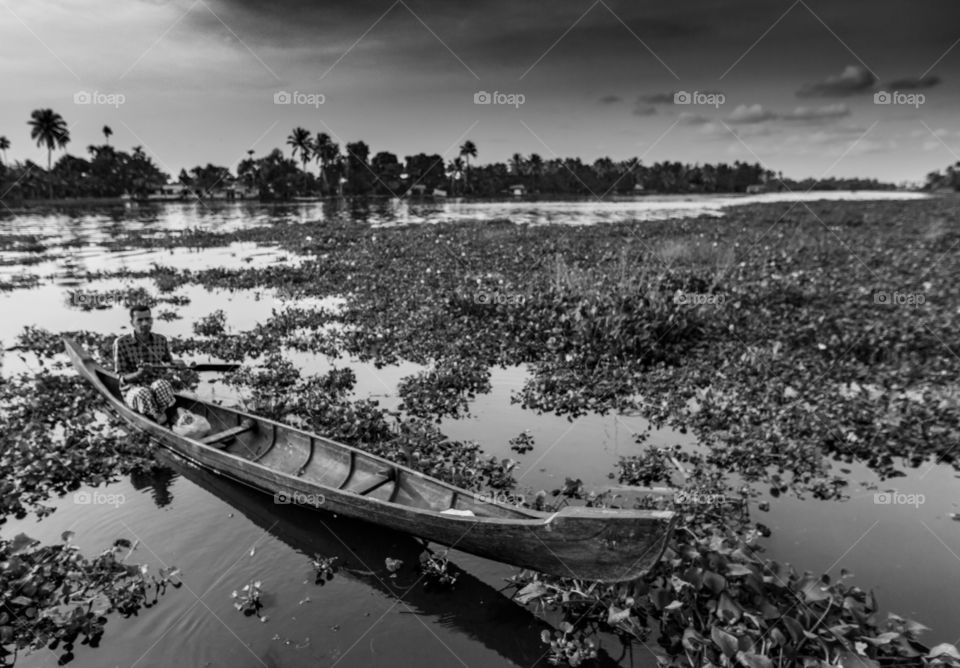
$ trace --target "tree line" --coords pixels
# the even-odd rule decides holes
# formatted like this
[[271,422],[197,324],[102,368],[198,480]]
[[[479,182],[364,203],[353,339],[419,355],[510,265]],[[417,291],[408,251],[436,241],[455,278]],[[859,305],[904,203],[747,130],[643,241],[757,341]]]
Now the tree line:
[[[233,172],[229,167],[209,164],[181,170],[177,181],[200,197],[235,185],[266,200],[284,200],[299,196],[391,196],[443,194],[454,196],[494,197],[509,193],[558,196],[567,195],[622,195],[642,193],[736,193],[767,190],[846,189],[889,189],[895,186],[868,179],[790,180],[759,165],[745,162],[698,164],[664,161],[646,165],[637,159],[615,161],[606,156],[588,164],[577,158],[544,159],[536,153],[525,156],[516,152],[507,163],[475,164],[479,151],[473,140],[464,141],[455,157],[448,160],[438,153],[405,156],[403,160],[385,150],[372,155],[370,147],[363,141],[347,142],[343,148],[326,133],[295,127],[286,140],[289,156],[278,147],[258,158],[251,149]],[[51,109],[34,110],[29,118],[30,138],[47,153],[46,169],[29,160],[10,165],[5,156],[12,142],[0,135],[0,199],[24,200],[44,198],[145,196],[168,182],[169,178],[138,145],[129,154],[110,145],[111,128],[103,126],[104,144],[87,146],[87,158],[74,156],[64,151],[71,138],[65,119]],[[54,163],[53,152],[63,148],[64,154]]]

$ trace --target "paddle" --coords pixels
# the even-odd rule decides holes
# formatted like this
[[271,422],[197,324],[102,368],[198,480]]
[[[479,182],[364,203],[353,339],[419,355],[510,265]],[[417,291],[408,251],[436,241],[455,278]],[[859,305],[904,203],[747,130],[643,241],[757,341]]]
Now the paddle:
[[175,365],[161,365],[153,364],[144,366],[155,369],[174,370],[182,368],[193,370],[199,372],[207,371],[226,372],[234,371],[240,368],[242,364],[236,363],[196,363],[183,367],[179,367]]

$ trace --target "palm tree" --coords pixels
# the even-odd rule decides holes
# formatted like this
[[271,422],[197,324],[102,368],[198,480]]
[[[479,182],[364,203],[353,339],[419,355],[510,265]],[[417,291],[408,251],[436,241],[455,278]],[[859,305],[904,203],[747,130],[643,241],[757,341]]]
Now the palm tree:
[[46,146],[48,151],[48,172],[51,168],[52,150],[65,147],[70,140],[69,130],[65,121],[59,114],[50,109],[42,109],[31,112],[31,120],[27,122],[31,127],[31,139],[36,140],[37,146]]
[[298,126],[291,133],[288,137],[286,143],[292,147],[292,157],[296,158],[298,151],[300,156],[303,166],[304,176],[304,191],[306,190],[307,178],[306,164],[310,157],[312,147],[311,134],[308,130]]
[[318,132],[314,141],[313,146],[314,157],[319,167],[320,177],[322,190],[326,193],[329,188],[327,177],[327,171],[328,159],[330,156],[331,138],[326,132]]
[[456,195],[456,182],[459,180],[463,173],[464,165],[464,161],[458,156],[450,162],[449,169],[449,175],[452,195]]
[[103,125],[102,132],[105,138],[106,145],[109,145],[109,138],[113,133],[112,129],[108,125]]
[[465,185],[468,189],[469,183],[470,157],[476,158],[478,153],[475,143],[470,140],[467,140],[460,146],[459,155],[466,158]]
[[[48,173],[52,169],[52,149],[57,148],[63,148],[70,140],[69,131],[65,120],[57,113],[50,109],[39,109],[31,112],[31,120],[27,122],[31,127],[31,139],[35,140],[38,147],[46,146],[48,153]],[[52,180],[48,180],[48,195],[52,200]]]
[[6,165],[6,151],[10,148],[11,144],[9,140],[6,136],[0,136],[0,150],[3,154],[3,164]]
[[525,161],[522,155],[516,152],[511,158],[510,165],[511,171],[518,177],[522,176],[524,172]]
[[539,190],[540,177],[543,170],[543,160],[538,154],[534,153],[528,157],[528,163],[530,172],[533,177],[533,190]]

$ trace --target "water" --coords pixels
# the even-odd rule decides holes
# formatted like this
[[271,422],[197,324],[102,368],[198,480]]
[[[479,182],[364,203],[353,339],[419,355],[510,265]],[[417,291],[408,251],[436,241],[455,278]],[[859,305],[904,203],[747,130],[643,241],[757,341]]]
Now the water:
[[[515,569],[455,551],[451,560],[465,571],[452,594],[425,590],[412,569],[421,549],[413,539],[376,527],[275,504],[269,497],[170,459],[171,473],[154,477],[134,476],[88,492],[111,493],[116,504],[86,504],[72,494],[52,502],[56,512],[39,522],[33,517],[9,521],[0,528],[5,538],[22,531],[46,543],[58,542],[63,531],[72,530],[84,555],[94,555],[121,537],[141,541],[130,562],[181,568],[185,586],[162,597],[158,605],[129,619],[111,618],[100,649],[79,648],[74,666],[449,666],[542,666],[539,632],[547,625],[497,592]],[[144,279],[81,281],[84,269],[148,269],[153,263],[181,268],[256,266],[302,259],[276,249],[244,244],[195,251],[107,250],[104,243],[138,225],[146,232],[205,227],[223,230],[308,219],[312,216],[350,216],[382,224],[450,219],[515,217],[528,222],[629,219],[648,206],[650,216],[680,215],[688,205],[706,207],[705,199],[648,198],[629,202],[448,202],[437,204],[382,203],[353,210],[329,204],[280,207],[233,205],[212,209],[191,205],[103,211],[25,212],[0,220],[1,232],[42,236],[51,248],[40,265],[0,267],[0,277],[25,270],[43,277],[40,287],[0,293],[0,340],[8,346],[24,325],[118,333],[128,322],[120,307],[84,312],[67,306],[68,289],[106,290],[153,285]],[[955,597],[930,596],[930,590],[954,579],[960,532],[948,514],[956,511],[957,474],[948,466],[928,464],[886,484],[864,467],[847,465],[851,499],[844,503],[769,497],[770,511],[755,516],[774,531],[764,543],[770,557],[816,573],[851,571],[860,587],[875,589],[882,607],[931,626],[926,643],[954,642],[960,603]],[[573,421],[529,412],[509,400],[527,376],[523,366],[492,371],[492,391],[471,403],[469,418],[444,420],[440,427],[452,438],[478,440],[489,454],[518,459],[519,494],[560,488],[567,476],[581,478],[588,488],[605,489],[618,458],[641,452],[631,435],[648,427],[637,417],[589,415]],[[185,307],[172,307],[183,319],[156,323],[157,330],[173,336],[190,336],[193,321],[219,308],[227,312],[227,329],[248,330],[274,309],[293,304],[269,290],[226,292],[186,286],[173,293],[191,299]],[[354,360],[288,352],[305,374],[348,364],[357,372],[357,397],[372,397],[391,410],[398,405],[397,382],[422,367],[408,363],[380,369]],[[266,623],[240,615],[232,606],[231,592],[256,579],[263,583]],[[314,584],[310,557],[335,555],[347,567],[323,588]],[[197,393],[206,398],[238,399],[214,374],[205,374]],[[922,505],[877,503],[874,494],[885,489],[925,495]],[[653,445],[695,447],[690,437],[661,429],[650,438]],[[535,449],[523,456],[508,450],[508,440],[527,428],[534,435]],[[54,666],[58,657],[44,649],[19,660],[17,666]],[[4,374],[31,368],[31,362],[7,353]],[[386,557],[403,559],[407,566],[393,579],[383,567]],[[634,651],[635,666],[656,665],[642,646]],[[616,640],[606,639],[604,646],[613,657],[620,654]],[[62,244],[83,242],[79,252]],[[749,198],[712,198],[742,203]]]

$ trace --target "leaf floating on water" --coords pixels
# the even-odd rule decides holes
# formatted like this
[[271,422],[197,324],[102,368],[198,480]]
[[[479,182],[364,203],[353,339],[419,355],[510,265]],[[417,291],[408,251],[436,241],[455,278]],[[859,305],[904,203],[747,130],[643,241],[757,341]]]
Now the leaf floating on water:
[[252,547],[250,551],[249,556],[253,557],[255,554],[256,547]]
[[31,538],[24,533],[20,533],[12,540],[10,547],[10,554],[17,554],[32,546],[39,544],[38,540]]
[[65,542],[69,542],[75,536],[75,532],[68,530],[61,533],[61,540]]
[[403,561],[399,559],[388,558],[385,559],[385,563],[387,570],[391,573],[395,573],[399,570],[403,563]]

